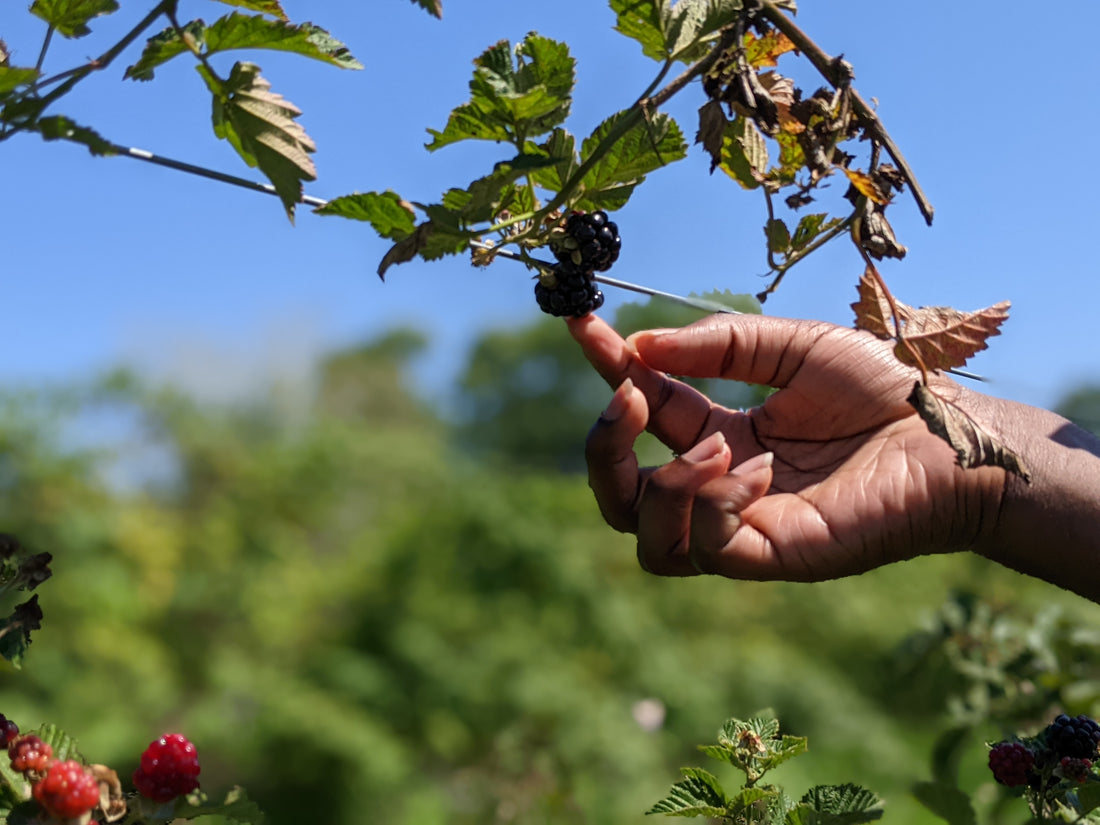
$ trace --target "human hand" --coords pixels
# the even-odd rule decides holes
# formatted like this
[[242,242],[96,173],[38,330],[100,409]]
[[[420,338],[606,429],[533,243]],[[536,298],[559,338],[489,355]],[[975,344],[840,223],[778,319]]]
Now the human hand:
[[[825,323],[749,315],[715,315],[683,329],[640,332],[626,341],[594,314],[568,323],[591,363],[617,392],[585,444],[591,485],[604,518],[618,530],[638,534],[638,557],[645,570],[662,575],[713,573],[740,579],[814,581],[850,575],[921,554],[975,549],[994,532],[1005,481],[1004,470],[987,467],[965,471],[957,466],[953,449],[931,433],[906,400],[919,374],[895,359],[891,344],[868,333]],[[669,375],[719,377],[780,388],[764,404],[743,413],[722,407]],[[679,456],[660,468],[639,468],[632,442],[647,428]],[[938,394],[977,413],[985,398],[940,375],[931,379]]]

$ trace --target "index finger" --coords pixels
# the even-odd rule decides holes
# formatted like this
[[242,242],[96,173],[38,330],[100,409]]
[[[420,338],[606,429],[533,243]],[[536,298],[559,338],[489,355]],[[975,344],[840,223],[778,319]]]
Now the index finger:
[[628,377],[647,399],[650,417],[647,429],[675,452],[685,452],[699,440],[718,428],[711,416],[716,407],[705,396],[693,388],[643,363],[637,354],[613,328],[593,313],[578,319],[567,319],[567,325],[592,365],[611,387],[619,387]]

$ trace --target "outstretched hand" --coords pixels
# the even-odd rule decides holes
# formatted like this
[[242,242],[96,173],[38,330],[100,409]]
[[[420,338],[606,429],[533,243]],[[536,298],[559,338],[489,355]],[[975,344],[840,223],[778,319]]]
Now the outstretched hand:
[[[749,315],[715,315],[683,329],[640,332],[625,341],[595,314],[568,323],[592,365],[617,392],[590,433],[586,446],[590,483],[606,521],[618,530],[638,534],[638,557],[645,570],[664,575],[718,574],[739,579],[814,581],[849,575],[921,554],[973,549],[993,531],[1004,486],[1004,471],[991,468],[963,471],[956,464],[953,449],[929,431],[906,400],[919,374],[896,360],[888,343],[868,333],[824,323]],[[744,412],[724,408],[668,374],[737,380],[779,388],[760,406]],[[633,442],[647,428],[678,456],[660,468],[639,468]],[[981,397],[942,377],[935,377],[936,392],[950,400],[980,401]]]

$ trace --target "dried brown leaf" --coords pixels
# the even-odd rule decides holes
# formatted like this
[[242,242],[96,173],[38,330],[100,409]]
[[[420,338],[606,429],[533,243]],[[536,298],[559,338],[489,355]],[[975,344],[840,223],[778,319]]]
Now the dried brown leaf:
[[785,53],[797,50],[797,46],[783,33],[774,30],[759,38],[750,32],[745,35],[744,50],[749,64],[755,68],[776,66],[778,57]]
[[941,397],[920,382],[916,382],[913,391],[907,400],[926,424],[930,432],[947,442],[955,451],[958,464],[966,469],[982,466],[995,466],[1017,475],[1026,482],[1030,482],[1030,471],[1021,457],[981,427],[962,409]]
[[722,152],[725,130],[729,123],[721,103],[715,100],[710,100],[699,109],[699,126],[696,136],[696,142],[701,144],[711,158],[711,173],[722,162]]
[[806,126],[791,113],[791,106],[796,102],[794,81],[775,72],[764,72],[759,75],[760,83],[776,104],[780,128],[784,132],[796,135],[804,131]]
[[[856,315],[855,327],[872,333],[882,339],[891,339],[895,337],[895,326],[890,305],[877,280],[868,268],[862,276],[858,285],[859,300],[851,305]],[[904,323],[916,309],[895,299],[900,321]]]
[[949,307],[923,307],[911,311],[903,321],[903,335],[909,347],[899,344],[896,348],[897,356],[902,362],[917,366],[909,348],[915,349],[926,367],[933,369],[948,369],[962,366],[976,353],[986,348],[988,338],[1000,334],[999,327],[1008,317],[1009,301],[1003,301],[992,306],[973,312],[962,312]]

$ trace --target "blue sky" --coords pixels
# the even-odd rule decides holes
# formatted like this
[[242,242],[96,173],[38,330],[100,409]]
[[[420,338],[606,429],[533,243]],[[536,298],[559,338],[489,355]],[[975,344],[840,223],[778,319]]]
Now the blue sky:
[[[430,332],[435,345],[419,373],[423,394],[443,397],[469,343],[483,330],[529,322],[538,314],[524,269],[506,262],[478,271],[459,258],[394,267],[383,285],[373,272],[388,246],[364,225],[302,212],[292,228],[275,199],[121,158],[93,158],[81,148],[22,137],[0,144],[5,196],[0,200],[6,333],[0,352],[0,383],[11,386],[87,377],[121,362],[138,365],[156,377],[218,393],[287,371],[300,373],[322,349],[368,339],[396,324],[412,323]],[[871,99],[937,208],[935,225],[927,228],[906,194],[889,212],[909,258],[881,268],[899,298],[914,305],[947,304],[970,310],[1009,298],[1014,308],[1002,334],[970,366],[993,380],[988,392],[1046,406],[1076,382],[1100,380],[1100,364],[1091,338],[1098,300],[1092,135],[1100,134],[1100,57],[1088,40],[1100,26],[1100,3],[1076,3],[1055,17],[1039,16],[1033,3],[885,3],[880,0],[802,0],[798,21],[828,52],[841,53],[856,67],[856,88]],[[493,145],[458,145],[430,154],[423,149],[427,127],[442,128],[452,107],[466,100],[472,58],[498,39],[520,40],[530,29],[568,42],[578,62],[576,98],[568,128],[581,137],[613,110],[629,105],[657,71],[635,43],[612,31],[613,14],[594,0],[446,0],[442,23],[405,0],[283,0],[292,19],[314,21],[347,43],[366,68],[356,73],[269,52],[238,55],[260,64],[275,90],[305,110],[300,122],[317,142],[319,179],[306,190],[319,197],[390,187],[410,199],[427,201],[482,174],[503,154]],[[686,160],[655,173],[617,216],[625,247],[612,275],[669,291],[758,291],[763,285],[763,202],[720,174],[710,177],[700,149]],[[256,177],[210,129],[207,91],[190,63],[181,58],[144,85],[120,79],[136,47],[55,109],[119,142],[246,177]],[[765,311],[849,324],[861,262],[842,241],[793,270]],[[62,70],[104,50],[152,5],[128,0],[119,14],[94,21],[92,37],[52,45],[47,70]],[[34,64],[44,30],[22,1],[0,11],[0,32],[20,65]],[[697,88],[680,95],[670,110],[690,136],[701,96]],[[213,19],[230,9],[208,0],[182,0],[180,17]],[[796,57],[785,57],[778,68],[816,87]],[[609,310],[633,296],[608,289]]]

